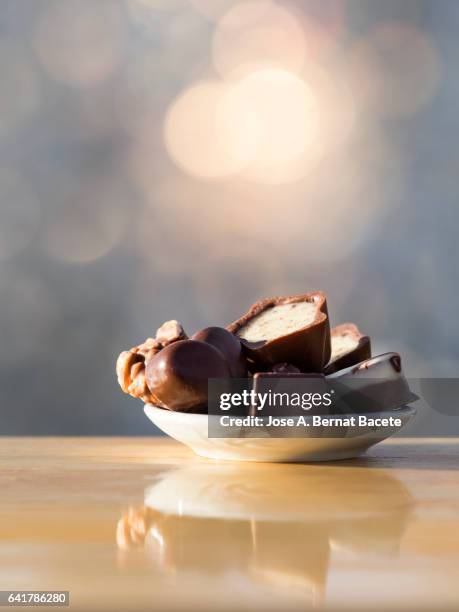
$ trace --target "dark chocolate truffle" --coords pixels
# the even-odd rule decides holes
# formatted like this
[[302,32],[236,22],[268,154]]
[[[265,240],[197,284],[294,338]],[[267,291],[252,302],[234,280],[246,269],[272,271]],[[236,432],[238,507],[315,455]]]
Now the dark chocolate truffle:
[[235,335],[223,328],[219,327],[209,327],[201,330],[192,336],[192,339],[210,344],[220,350],[226,359],[230,369],[231,375],[236,378],[245,378],[247,375],[247,361],[240,341]]
[[167,346],[158,353],[147,363],[146,372],[147,384],[152,394],[167,408],[174,411],[191,412],[201,412],[206,410],[208,397],[208,378],[230,378],[230,370],[225,358],[219,350],[210,344],[194,340],[181,340]]

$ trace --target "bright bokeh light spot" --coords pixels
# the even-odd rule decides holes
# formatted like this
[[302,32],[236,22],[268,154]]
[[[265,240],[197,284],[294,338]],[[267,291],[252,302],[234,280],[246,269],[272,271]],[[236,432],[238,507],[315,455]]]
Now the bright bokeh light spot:
[[350,62],[354,92],[362,108],[387,116],[407,116],[416,112],[431,100],[438,87],[441,71],[441,63],[437,50],[427,35],[410,24],[405,24],[398,22],[387,22],[376,27],[362,40],[356,43],[351,53]]
[[293,181],[307,172],[309,162],[316,158],[319,148],[317,140],[319,124],[319,109],[313,93],[306,83],[294,74],[283,70],[262,70],[253,73],[241,81],[237,87],[239,96],[256,111],[258,135],[258,145],[255,157],[246,172],[247,176],[261,182],[273,183]]
[[44,12],[39,22],[35,42],[38,56],[43,67],[49,75],[58,80],[76,87],[86,87],[96,84],[111,75],[120,61],[123,41],[123,18],[120,7],[117,3],[99,0],[95,2],[56,2],[49,10]]
[[296,72],[300,72],[304,63],[306,55],[306,43],[302,26],[295,16],[280,6],[270,2],[257,1],[238,4],[227,12],[219,22],[214,35],[212,50],[214,64],[222,76],[240,76],[264,67],[284,68]]
[[168,151],[178,166],[190,174],[202,178],[218,178],[242,173],[246,178],[264,183],[280,183],[296,180],[307,172],[313,161],[317,161],[320,150],[318,142],[319,113],[317,101],[308,85],[296,75],[285,70],[274,69],[257,71],[241,80],[229,83],[207,83],[195,86],[185,92],[171,107],[166,118],[165,129],[165,140]]
[[178,165],[189,174],[204,178],[217,178],[239,173],[254,157],[258,140],[257,117],[252,109],[234,87],[220,83],[209,82],[197,85],[184,92],[172,105],[167,115],[165,125],[165,142],[169,153]]
[[0,260],[5,260],[19,252],[27,246],[32,239],[39,223],[40,213],[39,203],[21,175],[11,171],[0,168]]

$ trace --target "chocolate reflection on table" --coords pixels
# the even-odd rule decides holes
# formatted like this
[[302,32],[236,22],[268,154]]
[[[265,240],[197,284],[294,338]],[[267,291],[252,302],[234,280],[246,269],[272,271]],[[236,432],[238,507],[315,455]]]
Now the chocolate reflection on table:
[[336,549],[359,555],[397,557],[401,539],[413,507],[412,497],[404,485],[388,473],[349,468],[338,470],[320,466],[249,464],[243,466],[203,464],[166,472],[161,480],[145,490],[144,505],[130,508],[118,523],[116,535],[119,550],[126,551],[144,548],[155,568],[166,573],[175,573],[197,571],[212,575],[233,571],[243,572],[256,582],[291,592],[319,605],[324,595],[331,552]]

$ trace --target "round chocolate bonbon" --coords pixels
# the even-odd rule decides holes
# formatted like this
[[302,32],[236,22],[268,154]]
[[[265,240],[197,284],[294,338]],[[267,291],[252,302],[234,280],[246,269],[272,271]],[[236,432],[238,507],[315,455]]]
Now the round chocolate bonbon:
[[181,340],[167,346],[158,353],[146,364],[146,381],[151,393],[160,401],[163,406],[173,411],[192,412],[203,412],[207,409],[208,387],[208,378],[227,378],[231,376],[230,369],[224,356],[219,350],[210,344],[194,340]]
[[230,368],[231,375],[236,378],[245,378],[247,375],[247,361],[240,341],[235,335],[223,328],[219,327],[208,327],[201,330],[192,336],[193,340],[201,341],[209,344],[217,348],[224,356]]

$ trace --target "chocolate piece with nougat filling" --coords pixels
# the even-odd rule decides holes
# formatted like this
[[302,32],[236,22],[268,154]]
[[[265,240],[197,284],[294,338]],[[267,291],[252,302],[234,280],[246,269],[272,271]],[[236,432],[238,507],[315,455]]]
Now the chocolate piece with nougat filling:
[[363,335],[355,324],[351,323],[344,323],[331,329],[331,357],[329,362],[324,371],[327,375],[351,366],[371,357],[371,342],[369,336]]
[[287,362],[306,372],[322,372],[324,367],[328,362],[331,354],[329,321],[325,294],[318,291],[306,294],[293,296],[268,298],[255,303],[243,316],[228,326],[227,329],[239,338],[249,358],[262,366],[271,366],[283,362]]

